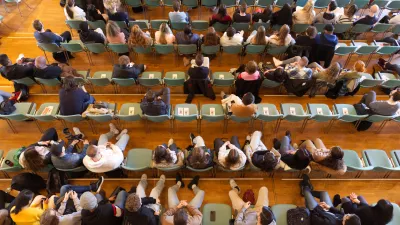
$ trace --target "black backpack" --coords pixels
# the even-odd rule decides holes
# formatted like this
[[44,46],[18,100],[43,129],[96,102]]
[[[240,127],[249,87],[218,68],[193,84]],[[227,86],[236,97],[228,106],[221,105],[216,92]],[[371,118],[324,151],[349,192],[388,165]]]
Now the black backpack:
[[12,113],[16,110],[16,107],[15,107],[13,102],[7,99],[5,100],[4,101],[0,103],[0,114],[3,115],[8,115]]
[[62,171],[60,171],[55,168],[52,168],[48,174],[48,177],[46,185],[46,189],[49,195],[55,194],[55,193],[59,192],[62,186],[68,184],[68,179],[66,173]]
[[38,175],[33,173],[26,172],[17,175],[12,178],[11,184],[11,188],[14,190],[22,191],[22,190],[26,189],[30,190],[36,194],[39,194],[41,190],[46,188],[46,184],[43,178]]
[[310,219],[310,212],[307,208],[301,207],[296,207],[298,208],[288,210],[287,215],[287,224],[290,225],[309,225],[311,224]]

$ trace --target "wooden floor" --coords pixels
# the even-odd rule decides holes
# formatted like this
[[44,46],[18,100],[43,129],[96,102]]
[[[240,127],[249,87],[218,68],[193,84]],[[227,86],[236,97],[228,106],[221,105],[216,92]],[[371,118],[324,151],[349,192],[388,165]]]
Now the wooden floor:
[[[59,34],[68,29],[64,23],[65,19],[63,11],[56,0],[24,0],[34,9],[29,9],[22,3],[20,5],[23,16],[21,18],[16,7],[8,4],[11,13],[7,13],[0,7],[0,15],[5,16],[4,23],[11,27],[12,31],[1,25],[0,32],[2,36],[0,48],[0,53],[6,53],[14,61],[20,53],[24,53],[26,57],[35,57],[44,54],[37,48],[33,33],[32,22],[36,19],[41,19],[45,27]],[[319,137],[323,139],[327,146],[338,145],[345,149],[353,149],[359,153],[364,149],[382,149],[388,152],[399,147],[399,124],[389,123],[380,134],[375,134],[376,124],[368,131],[359,133],[355,132],[353,125],[337,122],[329,134],[324,134],[324,124],[310,122],[304,133],[300,133],[300,123],[291,123],[283,122],[277,135],[272,133],[272,125],[265,126],[263,141],[270,149],[274,136],[281,137],[287,129],[293,132],[293,141],[298,142],[305,139]],[[375,202],[381,198],[385,198],[398,203],[400,196],[400,185],[398,180],[356,180],[314,179],[313,183],[316,189],[329,191],[332,196],[336,193],[347,196],[351,191],[364,195],[371,202]],[[125,125],[131,137],[127,150],[134,148],[141,147],[152,149],[160,143],[167,142],[169,138],[173,138],[179,147],[184,148],[190,144],[188,136],[190,132],[196,133],[196,123],[187,124],[177,123],[176,133],[169,133],[168,123],[158,125],[152,124],[150,133],[145,133],[144,122],[139,122]],[[238,183],[242,190],[253,189],[257,196],[257,190],[262,186],[267,186],[269,190],[270,205],[284,203],[303,205],[303,199],[299,196],[298,180],[290,180],[278,177],[272,178],[255,178],[250,174],[246,174],[247,179],[239,180]],[[25,146],[37,141],[41,137],[34,122],[15,123],[19,134],[13,134],[4,121],[0,121],[0,149],[8,150]],[[345,103],[352,104],[358,101],[362,96],[346,97],[333,100],[320,96],[311,99],[307,97],[300,98],[286,95],[275,95],[277,90],[271,92],[263,91],[263,103],[272,103],[278,105],[283,102],[292,103],[299,103],[304,106],[308,103],[325,103],[331,106],[335,103]],[[206,194],[204,203],[216,202],[229,204],[228,192],[229,188],[228,179],[230,175],[226,175],[220,178],[201,180],[199,186],[205,190]],[[249,132],[245,124],[229,124],[228,134],[222,134],[222,124],[202,123],[202,134],[208,146],[212,147],[213,140],[217,137],[228,138],[233,135],[237,135],[242,143]],[[141,56],[132,60],[138,63],[144,63],[148,65],[149,70],[162,71],[185,70],[180,57],[176,62],[172,56],[158,57],[155,61],[153,57]],[[95,65],[90,67],[86,54],[75,54],[76,58],[72,60],[72,66],[79,70],[91,69],[91,74],[95,71],[108,71],[112,69],[112,64],[106,55],[99,55],[93,56]],[[102,101],[115,102],[119,105],[128,102],[139,102],[143,95],[136,94],[136,89],[122,90],[124,94],[112,95],[112,88],[96,90],[95,98]],[[237,58],[223,54],[221,64],[218,59],[211,61],[211,70],[216,71],[227,71],[238,66]],[[39,105],[45,102],[58,102],[57,90],[49,90],[50,95],[41,95],[40,87],[35,87],[31,90],[33,94],[29,100]],[[118,185],[128,188],[138,183],[138,179],[128,179],[124,180],[106,179],[104,188],[108,194]],[[77,125],[89,139],[97,139],[100,134],[92,134],[87,124]],[[184,102],[186,96],[179,94],[174,94],[171,101],[172,105]],[[161,9],[154,9],[149,12],[151,19],[159,19],[163,18]],[[50,124],[40,123],[43,128],[55,127],[61,134],[62,126],[58,121]],[[193,103],[219,103],[220,98],[214,101],[201,97],[196,97]],[[0,83],[0,90],[11,90],[11,83],[1,78]],[[193,195],[189,190],[185,189],[180,192],[181,199],[191,199]],[[161,198],[162,202],[166,203],[166,188],[173,184],[173,180],[168,180]],[[10,185],[10,180],[0,179],[0,187],[2,191]],[[97,124],[98,133],[107,132],[108,124]],[[201,19],[208,20],[210,13],[203,8]],[[73,180],[72,184],[86,184],[88,180]],[[192,19],[197,19],[197,9],[190,12]],[[367,71],[372,72],[372,65],[377,61],[376,57],[370,64]],[[143,14],[130,14],[137,19],[143,19]],[[156,181],[150,181],[147,194],[154,185]],[[344,62],[346,58],[335,57],[334,61]],[[247,55],[245,61],[258,58]],[[182,93],[182,90],[174,89],[172,93]],[[260,123],[255,123],[255,129],[260,129]],[[371,42],[371,35],[367,35],[366,39]],[[79,37],[74,30],[74,39]],[[352,63],[359,58],[353,56]],[[386,99],[381,94],[378,99]],[[173,174],[167,176],[173,179]],[[50,55],[50,61],[54,62]],[[216,88],[217,93],[221,90]],[[367,91],[363,89],[360,93]],[[361,59],[366,61],[366,57]]]

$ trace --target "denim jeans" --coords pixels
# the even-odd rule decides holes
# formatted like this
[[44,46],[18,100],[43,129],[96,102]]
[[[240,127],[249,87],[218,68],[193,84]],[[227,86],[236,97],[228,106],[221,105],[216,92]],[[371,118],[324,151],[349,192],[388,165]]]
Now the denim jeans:
[[[177,195],[177,191],[178,192],[180,188],[178,184],[175,184],[175,185],[169,188],[168,191],[168,206],[169,208],[173,208],[177,206],[178,205],[180,201]],[[188,204],[196,208],[200,208],[204,199],[205,192],[198,187],[196,186],[193,190],[195,196]]]
[[305,202],[306,206],[309,210],[313,210],[314,208],[318,206],[318,202],[314,199],[317,198],[319,198],[321,202],[324,202],[331,207],[333,207],[333,205],[330,197],[327,191],[312,191],[307,187],[305,187],[304,194]]

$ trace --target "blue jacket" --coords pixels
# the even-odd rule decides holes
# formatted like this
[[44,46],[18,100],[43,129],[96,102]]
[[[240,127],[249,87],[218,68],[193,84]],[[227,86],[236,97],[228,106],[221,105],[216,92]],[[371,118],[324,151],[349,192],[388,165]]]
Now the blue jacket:
[[87,109],[88,105],[93,103],[94,102],[94,98],[80,88],[77,88],[73,90],[68,91],[68,92],[63,88],[59,90],[60,110],[60,114],[63,115],[72,115],[81,114]]
[[168,108],[169,106],[165,104],[162,100],[159,100],[157,99],[152,102],[148,102],[146,98],[147,97],[145,97],[140,104],[140,107],[144,115],[145,114],[151,116],[167,115],[168,113]]
[[333,35],[322,33],[318,35],[315,38],[317,44],[328,45],[334,47],[338,44],[338,39],[336,35],[332,34]]

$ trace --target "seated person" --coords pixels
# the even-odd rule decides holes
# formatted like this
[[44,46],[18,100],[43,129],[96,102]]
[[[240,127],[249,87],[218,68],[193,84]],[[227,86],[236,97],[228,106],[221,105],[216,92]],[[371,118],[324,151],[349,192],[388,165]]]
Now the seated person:
[[189,190],[193,190],[195,196],[189,203],[185,200],[179,201],[177,194],[178,191],[185,186],[182,179],[180,174],[178,172],[176,179],[176,184],[172,186],[168,189],[168,210],[163,214],[162,219],[162,224],[165,225],[188,224],[193,225],[201,225],[203,216],[199,209],[201,206],[204,199],[205,192],[198,187],[198,183],[200,178],[199,176],[195,176],[192,180],[187,186]]
[[64,141],[59,142],[57,143],[53,143],[50,148],[51,156],[51,161],[56,168],[63,169],[73,169],[83,165],[82,162],[83,159],[86,155],[86,151],[89,145],[89,141],[85,140],[83,143],[84,145],[82,151],[79,153],[73,153],[74,150],[77,143],[79,143],[84,136],[76,126],[73,129],[75,133],[74,137],[68,139],[67,149],[64,146]]
[[49,29],[45,30],[43,25],[41,21],[40,20],[36,20],[33,22],[33,26],[35,30],[34,35],[35,38],[38,43],[53,43],[58,45],[59,47],[61,42],[68,42],[72,40],[71,32],[67,31],[63,32],[60,36],[54,33],[50,30]]
[[285,135],[280,142],[277,138],[273,138],[273,145],[275,149],[279,149],[279,153],[281,154],[281,161],[291,168],[299,170],[303,170],[307,168],[310,170],[309,166],[308,166],[311,160],[311,154],[305,149],[301,149],[295,150],[291,143],[291,135],[290,131],[286,131]]
[[334,47],[338,44],[338,40],[337,36],[333,33],[334,31],[334,26],[331,24],[327,24],[324,28],[324,32],[320,34],[319,33],[316,37],[315,36],[316,44],[321,45],[325,45],[329,46]]
[[153,154],[153,166],[155,167],[168,168],[168,167],[181,166],[183,165],[184,157],[184,156],[183,152],[179,150],[175,143],[173,139],[169,139],[168,144],[169,145],[165,144],[159,145],[155,148],[155,150]]
[[255,99],[254,95],[250,92],[246,93],[241,100],[238,96],[237,96],[233,94],[229,95],[226,95],[222,90],[221,92],[221,98],[222,98],[221,102],[224,109],[228,106],[227,110],[230,115],[232,115],[240,117],[250,117],[254,115],[257,111],[257,106],[258,105],[254,104]]
[[208,149],[205,145],[204,139],[200,136],[195,136],[195,135],[191,133],[190,136],[191,141],[191,145],[188,150],[188,155],[186,159],[186,165],[191,167],[195,169],[203,169],[208,168],[213,166],[213,152]]
[[189,17],[187,13],[182,11],[182,12],[179,11],[180,9],[181,4],[180,1],[174,1],[173,4],[173,12],[169,12],[169,21],[174,23],[175,22],[190,22]]
[[341,68],[340,64],[336,62],[331,64],[327,69],[325,69],[317,63],[315,62],[314,62],[310,64],[309,63],[308,68],[314,69],[314,72],[312,77],[326,82],[330,84],[335,84],[336,80],[339,78],[339,74],[341,70]]
[[94,103],[95,101],[94,97],[89,94],[86,90],[84,86],[79,86],[78,84],[72,76],[67,76],[69,77],[64,78],[61,89],[60,89],[59,93],[60,111],[60,115],[76,115],[81,114],[87,109],[89,105]]
[[266,37],[266,32],[265,27],[261,26],[256,30],[252,31],[252,32],[249,36],[246,42],[247,43],[254,45],[267,45],[269,39],[267,35]]
[[16,225],[35,224],[39,224],[40,218],[44,211],[41,206],[44,200],[47,201],[46,197],[42,195],[38,195],[35,197],[34,193],[29,190],[25,189],[20,191],[15,200],[15,205],[11,208],[10,212],[10,216],[12,220]]
[[143,32],[137,24],[135,24],[131,29],[130,36],[129,34],[128,44],[130,48],[138,47],[142,47],[143,48],[151,46],[153,44],[153,40],[151,37],[149,32]]
[[272,9],[272,5],[268,5],[262,12],[258,10],[255,11],[257,12],[252,15],[252,21],[256,23],[258,22],[262,22],[265,23],[271,20],[272,18],[273,11]]
[[232,170],[237,170],[245,166],[246,160],[246,156],[242,150],[241,149],[238,138],[237,136],[231,136],[231,141],[227,141],[224,143],[221,138],[216,138],[214,141],[214,149],[218,158],[219,165],[220,165],[227,169]]
[[84,10],[79,7],[75,5],[75,0],[67,0],[66,3],[67,3],[64,8],[64,13],[67,21],[68,20],[79,20],[86,21],[86,14]]
[[199,43],[200,37],[199,35],[192,32],[192,28],[191,25],[185,25],[185,26],[184,30],[177,33],[176,36],[176,43],[179,44],[183,44],[187,45],[191,44],[195,44],[197,45]]
[[337,146],[333,147],[330,149],[326,148],[324,144],[321,139],[318,138],[313,141],[309,140],[307,140],[300,145],[300,148],[304,148],[308,150],[311,154],[314,161],[321,165],[322,165],[332,170],[337,171],[338,174],[343,174],[346,172],[347,168],[344,161],[343,156],[344,158],[344,153],[342,149],[341,148]]
[[148,90],[144,98],[140,104],[140,107],[143,113],[143,114],[151,116],[167,115],[169,111],[170,103],[170,89],[167,87],[162,89],[158,92],[153,92],[152,90]]
[[125,22],[129,27],[129,18],[128,13],[121,10],[123,8],[117,7],[115,4],[112,8],[112,9],[107,10],[108,20],[113,21],[120,21]]
[[271,20],[271,27],[275,25],[285,25],[290,26],[293,24],[292,15],[292,10],[291,6],[287,3],[283,5],[282,9],[279,10],[273,13]]
[[244,150],[247,156],[247,160],[253,165],[261,170],[269,172],[275,169],[279,169],[280,153],[274,149],[268,150],[261,140],[263,134],[259,131],[256,131],[245,139],[248,139],[245,145]]
[[305,46],[311,46],[311,47],[315,45],[316,43],[316,42],[315,38],[318,33],[316,28],[313,26],[309,26],[306,31],[306,35],[298,35],[295,40],[296,45]]
[[246,64],[245,69],[245,71],[239,74],[237,78],[238,79],[242,79],[248,81],[252,81],[260,79],[260,73],[259,73],[257,65],[255,61],[250,61]]
[[344,89],[342,86],[343,92],[344,93],[352,93],[357,90],[357,86],[358,88],[360,83],[364,72],[366,71],[365,64],[362,60],[358,60],[354,65],[352,70],[343,71],[339,74],[338,81],[342,80],[346,83]]
[[83,193],[80,198],[80,204],[82,208],[81,215],[82,220],[82,224],[88,225],[109,224],[121,224],[122,220],[124,207],[127,195],[128,195],[126,191],[122,190],[118,194],[115,199],[114,204],[108,203],[103,204],[99,204],[99,202],[103,201],[103,197],[100,194],[96,193],[96,195],[88,191]]
[[[314,23],[331,24],[335,24],[336,22],[337,16],[334,11],[337,7],[337,4],[331,4],[331,2],[328,6],[327,11],[323,12],[321,12],[315,16],[313,24]],[[334,2],[333,0],[332,2]]]
[[227,10],[225,5],[223,4],[221,4],[218,9],[218,10],[217,14],[213,14],[210,20],[210,26],[211,26],[217,22],[224,24],[230,24],[232,22],[232,18],[227,14]]
[[274,57],[273,58],[274,63],[278,68],[285,64],[284,69],[290,79],[311,79],[312,75],[312,71],[309,67],[307,69],[308,61],[307,57],[303,57],[295,56],[295,57],[282,61],[279,60]]
[[38,142],[33,144],[22,150],[19,156],[19,164],[24,168],[28,170],[35,171],[33,172],[39,171],[49,164],[51,164],[51,157],[50,148],[53,143],[58,143],[59,139],[57,132],[55,128],[48,128],[43,134]]
[[118,60],[119,64],[115,64],[113,70],[112,77],[115,78],[125,79],[129,78],[138,79],[139,75],[145,71],[146,69],[146,65],[142,64],[136,64],[130,61],[129,57],[125,55],[121,55]]
[[370,5],[369,13],[363,17],[354,22],[353,25],[360,24],[373,25],[378,22],[379,17],[375,15],[379,13],[379,6],[375,4],[371,6]]
[[149,197],[146,197],[145,191],[148,183],[146,174],[143,174],[139,183],[136,188],[136,193],[130,193],[126,199],[125,205],[124,216],[124,221],[131,224],[152,225],[159,225],[159,215],[161,211],[160,199],[159,198],[164,187],[165,181],[165,176],[161,175],[159,180],[156,185],[151,191]]
[[[318,225],[322,224],[329,225],[339,225],[337,224],[346,225],[359,225],[363,224],[358,216],[354,214],[345,213],[335,208],[333,205],[329,195],[326,191],[314,191],[312,185],[308,176],[303,174],[303,179],[300,183],[301,193],[305,200],[305,204],[307,208],[311,211],[311,225]],[[320,199],[319,203],[314,199],[316,198]]]
[[[124,159],[123,152],[127,145],[130,138],[127,132],[127,128],[120,132],[114,124],[110,123],[110,130],[108,133],[100,135],[97,145],[92,144],[88,146],[87,151],[87,155],[83,158],[83,163],[88,170],[94,173],[100,173],[109,172],[115,170],[119,168]],[[116,137],[117,143],[114,144],[108,141],[116,135],[119,135]]]
[[396,113],[400,108],[400,90],[398,89],[394,89],[396,90],[391,91],[389,97],[389,99],[385,101],[380,101],[376,100],[376,94],[373,90],[363,95],[362,99],[360,100],[359,104],[364,104],[367,108],[368,113],[371,115],[375,114],[385,116],[392,116],[396,114]]
[[287,25],[283,25],[280,29],[278,33],[279,34],[274,34],[269,37],[268,42],[270,45],[275,46],[285,46],[294,45],[295,43],[295,41],[290,34],[290,27]]
[[235,219],[235,224],[239,224],[254,225],[258,224],[263,225],[269,225],[276,224],[276,219],[272,211],[269,207],[268,191],[267,187],[264,186],[259,189],[257,201],[254,206],[255,207],[250,207],[252,202],[244,202],[242,198],[239,195],[241,190],[234,180],[231,178],[229,182],[231,189],[229,192],[229,196],[231,200],[232,204],[232,208],[238,213]]
[[314,5],[313,1],[308,0],[304,7],[297,9],[292,15],[294,24],[312,24],[315,16]]
[[88,21],[92,21],[93,22],[98,20],[102,20],[104,23],[108,23],[107,22],[105,18],[106,17],[108,17],[108,15],[104,15],[98,10],[94,4],[87,4],[87,12],[86,17]]
[[356,14],[358,10],[358,6],[354,4],[352,4],[347,10],[345,14],[339,15],[339,17],[337,19],[337,23],[340,24],[352,24],[354,22],[355,18],[355,14]]
[[22,53],[19,58],[15,64],[12,64],[12,62],[6,54],[0,54],[0,65],[2,66],[0,69],[1,76],[10,81],[24,78],[28,77],[29,78],[33,78],[34,74],[34,67],[32,63],[36,59],[24,58]]
[[284,82],[287,76],[288,76],[284,69],[281,67],[279,67],[275,69],[272,69],[265,71],[264,76],[266,79],[280,83]]
[[106,23],[106,38],[108,43],[113,44],[126,44],[129,38],[129,32],[125,29],[121,29],[116,22],[111,21],[108,21],[107,25]]
[[238,7],[233,15],[233,22],[240,23],[250,23],[251,19],[251,14],[246,14],[247,6],[247,4],[245,3],[243,3],[239,6],[241,7]]
[[99,43],[104,44],[106,39],[104,34],[101,28],[98,28],[94,30],[93,29],[89,29],[89,26],[87,22],[81,22],[79,25],[80,30],[79,34],[80,40],[84,43]]
[[156,31],[155,34],[155,43],[158,44],[166,45],[169,44],[173,44],[177,41],[175,41],[175,37],[173,34],[173,33],[167,23],[162,23],[160,26],[159,31]]
[[[204,56],[200,53],[198,53],[195,58],[194,61],[194,65],[191,66],[188,71],[189,79],[200,80],[204,80],[209,79],[209,72],[210,74],[209,65],[209,61],[208,57],[202,57]],[[206,61],[204,60],[207,59]]]
[[62,78],[60,78],[63,71],[62,70],[59,66],[55,65],[47,65],[46,62],[47,62],[45,57],[44,56],[40,56],[35,59],[35,68],[34,77],[44,79],[53,79],[55,78],[60,80]]
[[244,31],[241,31],[237,33],[235,29],[234,28],[230,26],[226,31],[220,39],[220,42],[221,46],[235,46],[242,45]]
[[397,74],[398,75],[400,75],[400,65],[398,64],[396,64],[388,62],[382,58],[379,58],[378,63],[379,66],[384,70],[389,70]]

